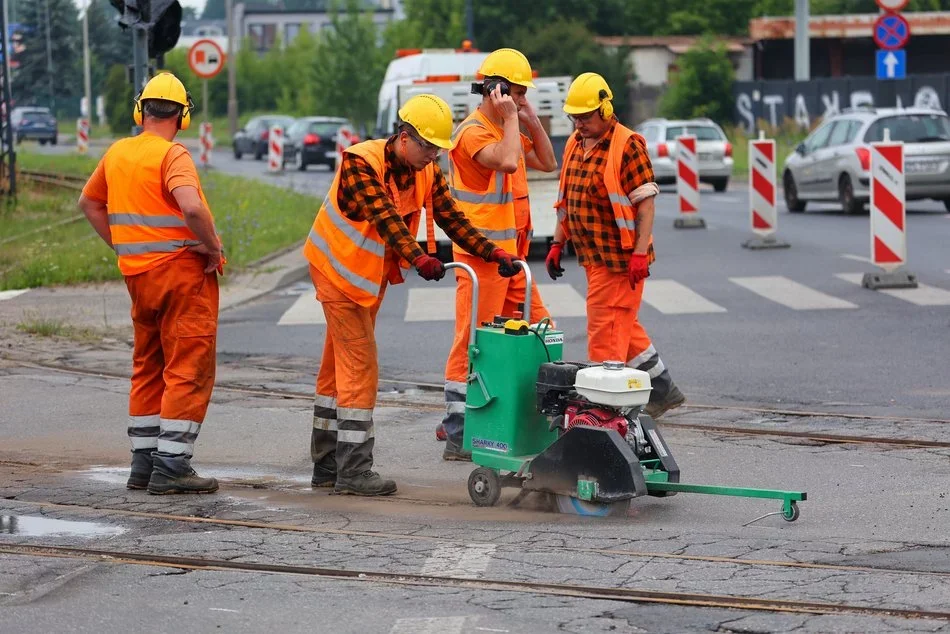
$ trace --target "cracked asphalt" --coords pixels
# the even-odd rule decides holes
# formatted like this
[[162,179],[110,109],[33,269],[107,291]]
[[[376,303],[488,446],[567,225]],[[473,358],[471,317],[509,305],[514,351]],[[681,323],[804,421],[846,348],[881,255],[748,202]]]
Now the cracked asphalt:
[[[410,399],[385,387],[377,413],[377,469],[398,481],[399,493],[388,500],[341,497],[309,488],[309,400],[218,389],[196,449],[195,467],[222,480],[221,492],[208,496],[154,496],[124,489],[128,453],[123,424],[127,379],[62,373],[33,364],[57,362],[104,372],[127,373],[128,357],[123,341],[65,346],[23,338],[0,366],[0,632],[68,631],[79,632],[176,631],[413,633],[538,632],[950,632],[950,620],[852,614],[823,615],[610,600],[531,591],[534,583],[818,602],[863,608],[944,612],[950,595],[950,547],[948,543],[950,450],[827,443],[676,428],[675,424],[736,426],[882,436],[891,430],[908,437],[950,441],[943,425],[935,422],[769,416],[742,411],[685,409],[662,428],[687,481],[808,491],[798,522],[782,521],[777,501],[684,494],[635,500],[626,517],[602,519],[553,514],[535,495],[519,507],[474,508],[464,487],[471,465],[442,462],[432,431],[440,416],[438,409],[413,407],[410,403],[438,404],[437,396],[414,390]],[[485,582],[480,586],[430,585],[247,570],[204,569],[8,552],[26,544],[199,558],[235,563],[309,567],[401,575],[427,575]],[[307,394],[313,373],[303,360],[222,360],[218,382]],[[55,520],[84,523],[89,533],[58,529]],[[490,587],[500,581],[520,583],[523,592]]]

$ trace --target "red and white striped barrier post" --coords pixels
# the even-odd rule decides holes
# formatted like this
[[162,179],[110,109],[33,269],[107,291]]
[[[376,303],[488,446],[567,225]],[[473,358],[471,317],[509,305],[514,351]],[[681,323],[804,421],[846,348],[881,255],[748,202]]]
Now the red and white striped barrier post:
[[89,147],[89,123],[88,119],[80,118],[77,121],[77,134],[76,132],[77,150],[79,154],[87,154]]
[[201,167],[208,168],[211,163],[211,156],[214,143],[212,132],[212,123],[205,121],[200,124],[199,142],[200,146],[199,163]]
[[695,136],[685,135],[677,138],[676,153],[676,182],[678,202],[680,215],[674,222],[674,228],[705,228],[705,220],[699,216],[700,201],[699,184],[699,166],[697,148],[697,140]]
[[[270,127],[268,139],[268,164],[270,172],[279,172],[283,170],[284,142],[283,129],[278,125],[274,125]],[[302,146],[299,151],[303,151]]]
[[885,128],[883,141],[871,144],[870,159],[871,186],[870,207],[871,262],[882,269],[884,273],[868,273],[863,276],[862,285],[873,290],[888,288],[914,288],[918,286],[916,276],[907,272],[897,272],[907,262],[904,146],[903,142],[891,142],[889,130]]
[[775,141],[764,137],[764,132],[760,131],[759,140],[749,140],[748,147],[750,218],[751,230],[757,236],[742,243],[743,247],[751,249],[786,248],[790,246],[787,242],[778,240],[774,235],[777,230],[777,210],[776,145]]
[[350,133],[348,130],[340,129],[336,137],[336,160],[338,165],[342,157],[343,151],[356,143],[358,138],[354,133]]

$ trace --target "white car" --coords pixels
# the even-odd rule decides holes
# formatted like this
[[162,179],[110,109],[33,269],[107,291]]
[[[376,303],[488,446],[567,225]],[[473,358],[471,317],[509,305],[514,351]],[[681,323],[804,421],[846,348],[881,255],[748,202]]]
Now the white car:
[[640,124],[636,129],[645,139],[654,171],[655,183],[660,184],[671,184],[676,182],[676,166],[677,138],[686,135],[696,136],[700,182],[710,183],[718,193],[725,191],[733,171],[733,148],[722,129],[712,120],[703,118],[687,120],[650,119]]

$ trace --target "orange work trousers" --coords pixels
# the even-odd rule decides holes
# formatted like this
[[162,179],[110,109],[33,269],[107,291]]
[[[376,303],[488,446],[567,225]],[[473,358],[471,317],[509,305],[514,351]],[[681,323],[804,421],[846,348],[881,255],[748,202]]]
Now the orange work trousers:
[[650,338],[638,320],[638,316],[645,280],[637,284],[635,289],[630,288],[627,272],[619,273],[610,271],[603,265],[585,266],[587,281],[588,356],[592,362],[615,361],[627,362],[636,358],[651,346]]
[[216,368],[216,341],[219,301],[218,277],[216,273],[205,274],[206,257],[197,254],[185,252],[151,270],[124,278],[133,304],[131,314],[134,332],[133,362],[129,406],[130,417],[159,415],[162,420],[188,421],[199,424],[204,420],[212,394]]
[[[477,323],[490,322],[497,315],[512,316],[517,304],[524,301],[525,287],[524,276],[521,272],[513,278],[505,278],[499,275],[497,263],[487,262],[479,257],[464,253],[454,253],[454,261],[464,263],[472,267],[478,279],[479,287]],[[472,292],[471,280],[466,272],[455,269],[457,282],[455,334],[446,365],[445,374],[446,381],[465,384],[468,374],[468,361],[469,331],[471,322]],[[535,323],[541,319],[550,316],[533,283],[530,319]]]
[[327,327],[322,359],[316,383],[316,394],[335,398],[337,408],[371,410],[375,407],[378,384],[378,362],[375,338],[375,324],[377,315],[385,293],[386,282],[384,282],[376,302],[368,307],[361,306],[345,296],[332,282],[317,269],[311,265],[310,273],[317,292],[317,298],[323,309],[327,323]]

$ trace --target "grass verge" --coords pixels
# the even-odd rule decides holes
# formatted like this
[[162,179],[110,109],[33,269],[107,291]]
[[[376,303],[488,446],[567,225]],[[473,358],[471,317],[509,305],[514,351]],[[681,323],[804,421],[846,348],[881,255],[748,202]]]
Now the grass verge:
[[[78,209],[76,192],[30,183],[24,180],[20,185],[17,200],[0,205],[0,290],[121,279],[113,253],[98,237]],[[216,225],[224,243],[228,262],[227,272],[234,272],[267,255],[298,242],[306,237],[320,202],[313,197],[264,183],[213,172],[202,174],[202,185],[215,216]],[[96,160],[77,155],[53,156],[24,153],[17,153],[22,168],[87,175],[95,168]]]
[[75,326],[63,320],[45,317],[32,313],[27,313],[22,321],[16,324],[16,330],[36,336],[65,338],[82,343],[93,343],[101,340],[103,334],[94,328]]

